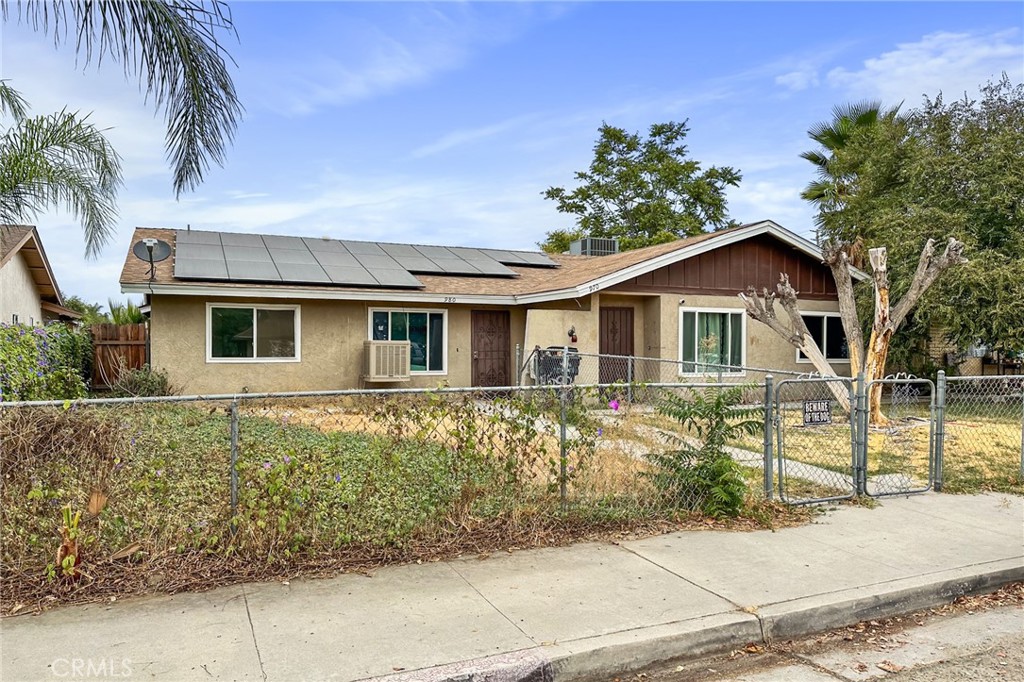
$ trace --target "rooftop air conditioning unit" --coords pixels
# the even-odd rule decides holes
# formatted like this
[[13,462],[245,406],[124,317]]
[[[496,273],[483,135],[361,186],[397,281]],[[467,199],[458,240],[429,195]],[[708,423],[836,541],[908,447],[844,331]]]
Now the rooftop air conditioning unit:
[[398,382],[410,380],[410,341],[364,341],[364,356],[363,379],[368,382]]
[[597,256],[602,256],[615,254],[619,252],[618,238],[604,238],[588,237],[571,242],[570,246],[569,253],[574,255]]

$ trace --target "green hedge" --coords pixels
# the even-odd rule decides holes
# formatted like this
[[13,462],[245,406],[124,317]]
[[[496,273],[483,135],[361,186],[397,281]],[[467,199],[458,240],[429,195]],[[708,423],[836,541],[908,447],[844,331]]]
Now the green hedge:
[[92,360],[92,341],[88,329],[73,328],[61,323],[52,323],[43,327],[32,327],[24,325],[0,325],[0,401],[68,399],[79,398],[86,395]]

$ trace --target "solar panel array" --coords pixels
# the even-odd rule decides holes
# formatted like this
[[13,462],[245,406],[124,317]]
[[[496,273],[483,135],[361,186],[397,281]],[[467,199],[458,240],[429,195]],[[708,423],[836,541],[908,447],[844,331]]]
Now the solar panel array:
[[397,288],[419,288],[424,285],[413,274],[504,277],[519,276],[506,265],[545,267],[558,266],[542,253],[459,247],[447,247],[232,233],[190,230],[176,232],[174,273],[176,278],[224,281],[319,284]]

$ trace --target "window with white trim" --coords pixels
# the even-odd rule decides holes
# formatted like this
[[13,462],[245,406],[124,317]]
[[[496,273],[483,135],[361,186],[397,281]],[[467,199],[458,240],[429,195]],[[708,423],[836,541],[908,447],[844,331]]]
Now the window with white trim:
[[298,361],[300,357],[300,326],[299,305],[267,305],[207,304],[207,360],[214,362],[263,362]]
[[[810,334],[827,360],[840,362],[849,360],[849,350],[846,336],[841,317],[835,314],[817,313],[802,313],[801,316]],[[801,351],[797,349],[797,362],[810,362],[809,358]]]
[[416,373],[446,373],[446,310],[406,310],[370,309],[370,340],[410,341],[410,371]]
[[680,309],[679,330],[680,348],[681,374],[716,373],[742,373],[745,356],[745,320],[742,312],[715,310]]

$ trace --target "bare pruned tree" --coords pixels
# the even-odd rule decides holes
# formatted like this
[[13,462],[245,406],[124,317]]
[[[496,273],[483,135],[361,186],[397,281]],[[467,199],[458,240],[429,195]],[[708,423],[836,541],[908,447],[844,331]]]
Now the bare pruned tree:
[[[964,243],[950,237],[942,255],[935,253],[935,240],[929,239],[922,250],[916,270],[907,292],[895,305],[891,306],[886,247],[869,250],[875,296],[874,317],[868,342],[865,346],[855,302],[852,275],[847,249],[837,245],[826,248],[823,256],[836,282],[840,314],[847,339],[852,374],[863,373],[867,381],[884,378],[890,343],[894,334],[926,291],[945,270],[968,261],[963,255]],[[781,273],[775,292],[764,288],[760,294],[753,286],[739,295],[750,317],[766,325],[806,355],[822,376],[837,376],[809,332],[799,310],[798,292],[792,287],[787,273]],[[884,424],[887,420],[881,409],[881,385],[875,384],[869,395],[870,424]],[[836,399],[846,410],[850,407],[847,393],[838,385],[830,385]],[[775,310],[776,300],[781,304],[788,318],[788,325],[779,319]]]

